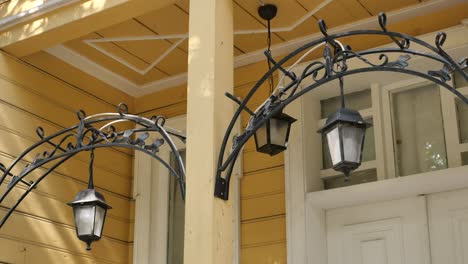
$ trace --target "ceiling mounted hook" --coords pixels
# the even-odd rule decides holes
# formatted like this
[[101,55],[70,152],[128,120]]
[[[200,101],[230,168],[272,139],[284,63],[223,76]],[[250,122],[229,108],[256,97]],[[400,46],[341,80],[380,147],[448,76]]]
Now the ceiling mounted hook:
[[276,17],[277,12],[277,8],[275,5],[271,4],[262,4],[258,9],[258,13],[261,18],[265,20],[271,20]]

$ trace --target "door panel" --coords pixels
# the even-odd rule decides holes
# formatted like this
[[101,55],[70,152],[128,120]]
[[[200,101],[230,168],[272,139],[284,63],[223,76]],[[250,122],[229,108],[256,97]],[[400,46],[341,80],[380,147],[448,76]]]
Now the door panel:
[[426,207],[426,202],[424,196],[377,203],[345,208],[341,208],[328,210],[326,214],[328,251],[328,264],[430,264],[429,244]]
[[431,252],[433,264],[468,264],[468,189],[433,194],[428,196],[429,225],[431,237]]

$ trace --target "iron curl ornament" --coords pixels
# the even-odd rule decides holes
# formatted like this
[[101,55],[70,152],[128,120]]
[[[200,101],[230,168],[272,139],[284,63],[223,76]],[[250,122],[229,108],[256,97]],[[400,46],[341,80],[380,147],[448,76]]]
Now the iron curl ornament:
[[[267,50],[264,54],[272,67],[260,78],[243,100],[239,100],[229,93],[225,95],[238,104],[238,108],[235,112],[224,136],[218,158],[215,189],[214,193],[216,197],[227,200],[229,196],[229,182],[237,159],[244,145],[263,125],[274,117],[280,115],[285,107],[295,100],[307,93],[325,84],[338,79],[342,87],[344,77],[359,74],[371,72],[394,72],[416,76],[430,81],[447,89],[468,105],[468,99],[453,87],[450,82],[452,74],[456,72],[468,82],[468,74],[464,71],[468,66],[468,58],[464,57],[458,63],[442,48],[448,36],[443,32],[438,33],[433,44],[403,33],[388,31],[387,26],[387,18],[384,13],[380,13],[377,19],[381,30],[357,30],[334,34],[328,34],[327,27],[323,20],[319,20],[318,25],[323,37],[309,42],[293,51],[277,62]],[[383,48],[376,48],[359,51],[355,51],[349,46],[342,43],[344,38],[357,37],[364,39],[370,36],[379,36],[388,37],[393,44]],[[248,108],[249,101],[266,81],[275,74],[282,76],[280,81],[270,95],[255,111]],[[437,63],[441,68],[427,71],[410,68],[412,59],[416,57],[423,58]],[[296,74],[292,69],[309,54],[319,48],[323,49],[322,57],[307,64],[300,74]],[[234,127],[243,110],[251,116],[246,129],[238,135],[232,135]],[[359,61],[360,66],[350,67],[349,61]],[[227,153],[228,140],[233,139],[232,149]],[[399,55],[395,61],[390,59],[390,54]],[[419,49],[412,49],[415,45]],[[306,79],[309,83],[303,84]],[[300,59],[295,60],[299,55]],[[293,65],[288,67],[284,65]]]
[[[36,133],[40,140],[21,153],[8,167],[0,163],[0,169],[3,173],[0,179],[0,187],[6,185],[6,189],[0,193],[0,207],[7,210],[6,214],[1,217],[0,228],[2,227],[14,211],[27,196],[32,191],[52,172],[62,164],[79,153],[86,151],[93,153],[95,149],[106,148],[127,148],[145,153],[158,161],[167,168],[172,176],[176,177],[183,199],[185,198],[185,170],[183,161],[174,140],[178,140],[185,144],[186,138],[184,133],[165,126],[165,116],[154,116],[150,118],[129,114],[127,105],[120,103],[116,113],[102,113],[89,116],[82,110],[77,111],[78,124],[47,136],[42,126],[36,129]],[[176,160],[175,168],[157,155],[164,144],[168,145]],[[11,208],[3,205],[7,197],[12,196],[12,189],[23,190],[22,194],[15,198]],[[34,157],[26,166],[22,165],[22,160],[32,153]],[[116,127],[123,123],[130,123],[131,128],[119,130]],[[48,149],[40,153],[38,149]]]

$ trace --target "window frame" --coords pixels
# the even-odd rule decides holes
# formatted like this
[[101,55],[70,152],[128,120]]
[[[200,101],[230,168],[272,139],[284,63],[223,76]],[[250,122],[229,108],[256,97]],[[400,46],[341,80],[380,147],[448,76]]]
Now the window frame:
[[[135,202],[135,215],[134,234],[133,257],[133,263],[144,264],[167,264],[168,258],[168,253],[169,189],[170,177],[173,177],[165,167],[156,160],[145,154],[140,152],[135,152],[134,163],[133,198]],[[235,247],[234,250],[233,263],[240,263],[240,180],[242,176],[241,164],[240,163],[235,167],[234,177],[231,179],[233,190],[231,199],[234,199],[233,208],[235,217],[234,230]],[[164,125],[181,131],[186,131],[186,115],[176,117],[167,119]],[[165,143],[159,151],[158,156],[164,160],[170,161],[171,150]],[[185,145],[179,140],[174,141],[178,149],[185,149]]]

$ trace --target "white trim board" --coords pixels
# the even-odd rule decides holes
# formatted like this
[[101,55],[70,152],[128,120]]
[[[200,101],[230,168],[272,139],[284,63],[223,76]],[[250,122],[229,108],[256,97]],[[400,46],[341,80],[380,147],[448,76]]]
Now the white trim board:
[[41,16],[47,13],[55,10],[59,8],[67,6],[82,0],[49,0],[32,8],[27,10],[11,16],[7,16],[1,19],[0,20],[0,31],[3,31],[14,26],[27,21],[34,18]]
[[[142,85],[138,85],[123,77],[110,71],[106,68],[95,63],[79,54],[61,45],[47,49],[46,52],[106,83],[134,97],[139,97],[166,89],[172,87],[186,83],[187,79],[187,73],[178,74],[167,78]],[[463,3],[466,0],[435,0],[422,3],[414,6],[388,13],[387,16],[389,23],[393,23],[408,19],[419,15],[450,7],[457,4]],[[278,56],[283,55],[315,39],[322,37],[321,32],[275,45],[271,49],[273,54]],[[378,22],[375,16],[369,18],[329,30],[330,34],[338,33],[358,29],[372,29],[378,27]],[[235,57],[234,66],[237,68],[258,62],[265,59],[262,49]],[[127,41],[131,38],[136,41],[140,40],[168,38],[181,40],[185,35],[152,36],[127,37],[92,40],[87,40],[87,42],[94,43],[109,41]],[[147,70],[136,69],[142,73]],[[158,58],[157,62],[163,59]],[[171,46],[172,50],[176,47]]]

